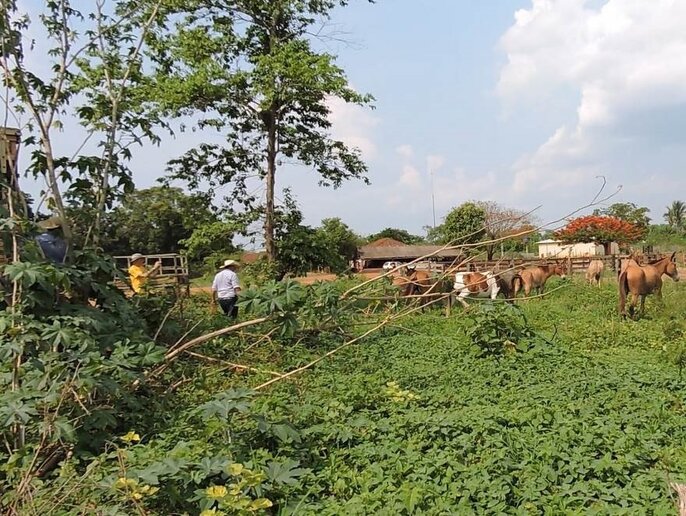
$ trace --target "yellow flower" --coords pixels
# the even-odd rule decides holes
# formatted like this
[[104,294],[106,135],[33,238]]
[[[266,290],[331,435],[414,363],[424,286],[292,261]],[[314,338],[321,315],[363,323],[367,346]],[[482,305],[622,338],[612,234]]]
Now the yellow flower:
[[233,463],[229,466],[228,470],[229,474],[233,476],[237,476],[241,474],[244,470],[245,469],[243,465],[239,463]]
[[249,510],[254,511],[268,508],[273,506],[273,503],[268,499],[264,498],[260,498],[253,501],[250,505]]
[[224,486],[211,486],[206,489],[206,495],[210,498],[218,500],[224,498],[228,493],[228,489]]
[[137,481],[135,479],[131,479],[124,477],[120,477],[114,482],[113,487],[116,489],[122,489],[133,488],[137,485]]
[[144,485],[139,488],[139,492],[143,494],[144,495],[151,495],[159,491],[159,487],[153,487],[149,485]]
[[133,431],[129,431],[127,434],[121,437],[122,441],[126,443],[130,443],[139,442],[141,439],[140,435],[136,433]]

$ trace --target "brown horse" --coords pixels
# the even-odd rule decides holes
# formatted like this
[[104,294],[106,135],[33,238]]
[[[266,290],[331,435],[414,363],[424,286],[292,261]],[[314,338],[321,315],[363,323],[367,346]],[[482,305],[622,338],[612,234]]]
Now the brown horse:
[[619,294],[619,313],[626,318],[626,304],[627,292],[632,296],[629,308],[629,315],[633,318],[637,302],[640,296],[640,316],[643,316],[646,296],[653,293],[661,300],[662,275],[666,274],[675,281],[679,281],[679,275],[675,261],[675,252],[671,255],[652,262],[646,265],[639,265],[635,260],[630,259],[621,273],[618,280]]
[[392,280],[393,285],[400,288],[403,296],[421,295],[427,292],[432,287],[433,282],[429,273],[425,271],[419,271],[411,267],[403,267],[397,275],[393,275]]
[[585,275],[586,279],[589,283],[593,285],[600,286],[600,282],[604,269],[604,264],[602,260],[592,260],[590,263]]
[[521,279],[521,285],[515,285],[515,298],[522,285],[527,298],[532,290],[536,289],[539,294],[543,294],[547,280],[555,274],[565,279],[567,273],[566,266],[557,262],[553,265],[540,265],[528,267],[521,271],[519,275]]

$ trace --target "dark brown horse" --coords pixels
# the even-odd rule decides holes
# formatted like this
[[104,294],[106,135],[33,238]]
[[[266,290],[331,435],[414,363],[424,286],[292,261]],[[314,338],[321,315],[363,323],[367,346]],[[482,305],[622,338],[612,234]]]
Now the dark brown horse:
[[543,294],[547,280],[555,274],[565,279],[567,272],[566,265],[557,262],[551,266],[550,264],[527,267],[519,273],[521,280],[521,285],[515,285],[515,298],[521,287],[523,287],[526,298],[531,293],[533,289],[537,289],[538,294]]
[[629,315],[633,318],[636,305],[640,297],[640,316],[643,316],[646,296],[653,293],[661,300],[662,276],[666,274],[675,281],[679,281],[679,275],[675,261],[675,252],[671,255],[652,262],[646,265],[640,265],[633,259],[628,260],[624,269],[620,274],[618,281],[619,295],[619,313],[626,318],[626,303],[627,293],[631,294],[632,298],[629,304]]
[[516,292],[522,288],[522,279],[519,273],[512,270],[501,272],[497,272],[495,273],[500,292],[508,300],[512,300],[516,297]]

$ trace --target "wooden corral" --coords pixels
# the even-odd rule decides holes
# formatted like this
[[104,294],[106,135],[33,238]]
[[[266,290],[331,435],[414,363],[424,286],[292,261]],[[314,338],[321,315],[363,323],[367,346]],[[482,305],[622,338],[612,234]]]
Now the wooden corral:
[[[505,259],[489,261],[472,261],[462,264],[458,264],[450,268],[451,272],[486,271],[501,271],[511,269],[519,269],[534,265],[556,262],[555,259],[543,259]],[[565,263],[568,271],[572,274],[577,273],[584,273],[592,260],[599,260],[604,262],[605,270],[619,271],[621,260],[628,258],[628,255],[609,255],[605,256],[596,256],[570,257],[558,259],[557,261]],[[642,256],[641,261],[645,263],[661,257],[658,255],[649,255],[647,254]],[[679,257],[682,263],[685,258],[682,252]]]
[[[190,287],[188,263],[187,257],[177,254],[170,253],[168,254],[161,254],[145,255],[146,262],[145,266],[150,269],[158,260],[162,262],[162,266],[159,273],[149,278],[146,283],[146,287],[149,292],[156,293],[172,293],[179,297],[189,296],[190,292]],[[131,264],[131,256],[115,256],[115,260],[119,268],[123,271],[128,278],[128,269]],[[117,279],[115,285],[128,294],[133,294],[130,284]]]
[[[18,174],[17,165],[20,142],[20,131],[14,128],[0,127],[0,212],[10,215],[10,211],[24,215],[26,215],[26,203],[18,184]],[[11,260],[11,242],[0,238],[0,265],[7,263]],[[14,201],[12,206],[13,210],[10,210],[10,199]]]

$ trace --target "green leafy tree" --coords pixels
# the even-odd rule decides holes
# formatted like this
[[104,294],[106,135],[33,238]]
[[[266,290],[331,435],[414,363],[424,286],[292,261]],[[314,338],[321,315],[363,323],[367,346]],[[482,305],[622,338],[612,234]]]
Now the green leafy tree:
[[648,227],[650,223],[650,219],[648,215],[650,211],[647,207],[638,207],[635,203],[615,203],[606,208],[594,210],[593,215],[600,216],[607,216],[626,221],[640,228],[644,229]]
[[670,227],[681,232],[686,226],[686,204],[682,201],[677,200],[672,202],[670,206],[667,207],[667,211],[665,212],[664,217]]
[[[263,216],[264,240],[268,259],[277,259],[275,193],[277,171],[282,160],[312,168],[318,173],[320,184],[336,187],[351,178],[366,179],[367,168],[358,151],[331,137],[330,106],[331,98],[361,105],[369,104],[373,97],[357,93],[351,88],[344,73],[331,54],[316,51],[311,44],[311,34],[322,20],[328,20],[334,7],[347,2],[331,0],[229,0],[222,2],[199,0],[189,5],[182,2],[170,2],[165,11],[165,22],[151,39],[153,50],[149,56],[157,67],[156,90],[151,94],[162,111],[177,115],[199,113],[202,118],[198,126],[217,128],[227,138],[224,144],[203,144],[170,163],[171,178],[185,181],[194,190],[207,184],[211,192],[218,186],[231,185],[230,201],[250,210],[258,209]],[[255,179],[263,182],[265,193],[264,206],[259,206],[250,186]]]
[[424,243],[424,238],[420,236],[414,235],[403,229],[391,228],[386,228],[379,232],[368,236],[367,239],[370,242],[383,238],[390,238],[401,242],[408,245],[414,245]]
[[324,235],[313,228],[303,224],[303,216],[290,192],[286,190],[282,206],[277,207],[276,215],[275,237],[277,245],[277,279],[283,278],[286,274],[298,276],[321,267],[328,267],[330,263],[335,262],[336,250],[331,247]]
[[361,239],[339,218],[330,218],[322,220],[321,227],[317,229],[317,236],[332,252],[332,262],[327,265],[336,272],[342,272],[348,269],[348,264],[350,260],[354,260],[357,255],[357,249],[360,244]]
[[485,234],[485,227],[487,214],[483,207],[474,202],[466,202],[450,211],[446,216],[442,224],[429,230],[428,239],[439,244],[443,244],[454,241],[460,244],[470,244],[479,242]]
[[[233,249],[227,227],[222,226],[217,214],[205,196],[199,195],[188,195],[180,189],[163,186],[134,191],[123,198],[122,204],[113,210],[107,217],[107,233],[109,238],[105,250],[114,254],[129,254],[135,251],[149,254],[181,251],[185,245],[191,244],[194,255],[198,256],[221,244],[217,241],[222,235],[228,238],[223,242],[227,249]],[[207,225],[219,224],[212,227],[214,241],[210,243],[207,233]],[[199,232],[193,240],[194,233],[204,227],[204,237]]]
[[[27,171],[47,184],[46,206],[62,219],[62,230],[68,242],[72,242],[72,231],[67,212],[69,207],[88,212],[84,243],[98,243],[103,216],[126,188],[132,189],[131,174],[126,163],[132,157],[131,144],[158,140],[155,130],[158,125],[165,125],[157,113],[151,111],[140,89],[150,80],[143,70],[144,41],[153,22],[158,18],[158,8],[148,11],[126,8],[126,0],[118,0],[78,3],[80,10],[68,0],[44,1],[34,21],[24,14],[15,0],[7,0],[0,4],[0,42],[3,50],[0,65],[7,81],[6,118],[13,112],[25,118],[26,124],[22,129],[23,145],[28,148],[31,161]],[[65,143],[55,141],[54,132],[62,130],[66,118],[77,120],[89,133],[81,143],[72,137],[66,142],[73,148],[67,149]],[[90,156],[83,150],[87,143],[101,150]],[[51,66],[35,66],[47,56]],[[39,50],[33,43],[40,39]]]

